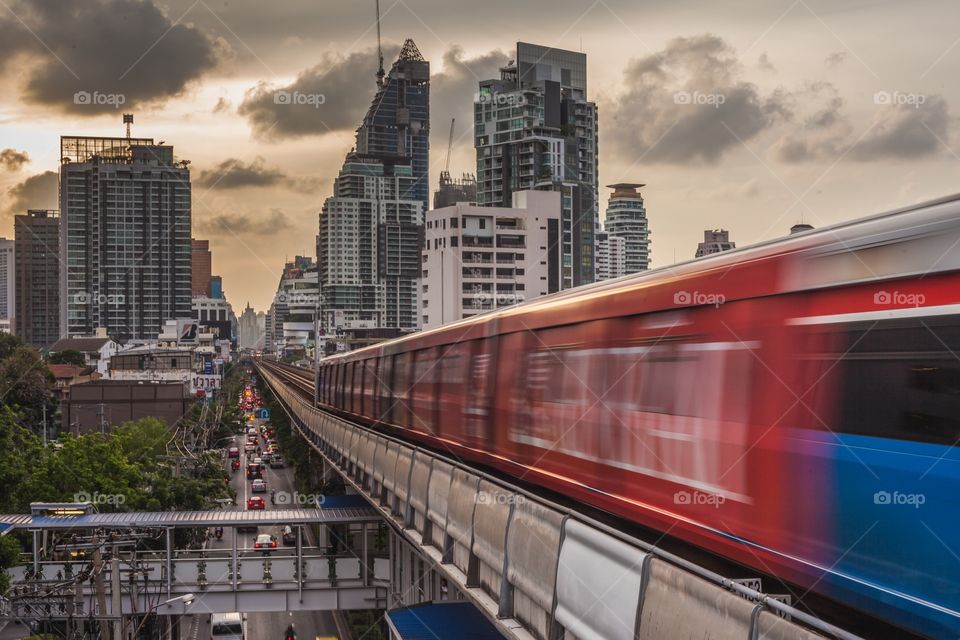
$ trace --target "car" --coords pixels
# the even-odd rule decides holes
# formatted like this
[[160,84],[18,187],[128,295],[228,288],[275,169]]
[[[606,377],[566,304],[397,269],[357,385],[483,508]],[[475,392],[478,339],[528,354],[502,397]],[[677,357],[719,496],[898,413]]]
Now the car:
[[262,478],[263,470],[263,466],[253,463],[247,464],[246,473],[246,479],[257,479]]
[[256,449],[256,445],[252,443],[248,442],[244,444],[244,452],[254,452]]
[[231,446],[228,450],[228,458],[240,458],[240,449],[235,446]]
[[285,462],[283,458],[278,454],[274,454],[276,455],[271,456],[269,464],[270,468],[284,468]]
[[256,538],[254,544],[254,549],[273,549],[278,547],[276,537],[270,534],[259,534]]
[[247,432],[249,436],[250,435],[256,436],[257,434],[257,429],[254,427],[250,427]]
[[251,488],[252,493],[265,493],[267,489],[265,481],[261,478],[257,478],[252,481]]
[[259,465],[262,469],[264,465],[264,463],[262,457],[254,457],[252,464],[254,464]]
[[263,498],[259,496],[254,496],[247,499],[247,510],[265,510],[265,502]]
[[283,545],[288,546],[295,546],[297,538],[297,533],[295,529],[288,525],[283,528],[282,536],[281,537]]

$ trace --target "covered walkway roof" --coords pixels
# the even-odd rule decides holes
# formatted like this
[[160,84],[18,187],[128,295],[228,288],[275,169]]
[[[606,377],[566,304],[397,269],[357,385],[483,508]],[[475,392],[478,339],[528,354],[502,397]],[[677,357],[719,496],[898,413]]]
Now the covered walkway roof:
[[302,524],[339,524],[359,522],[374,522],[382,519],[372,507],[353,504],[332,505],[328,508],[312,509],[289,509],[247,510],[238,508],[195,511],[92,513],[81,515],[50,515],[6,514],[0,515],[0,536],[16,530],[127,528],[171,528],[291,525]]

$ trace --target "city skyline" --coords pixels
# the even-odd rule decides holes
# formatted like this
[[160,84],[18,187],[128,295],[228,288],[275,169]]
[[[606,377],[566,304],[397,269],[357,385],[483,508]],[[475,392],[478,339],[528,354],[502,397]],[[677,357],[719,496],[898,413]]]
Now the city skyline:
[[[527,4],[508,18],[468,6],[447,18],[438,2],[383,3],[384,59],[392,60],[406,37],[414,38],[432,68],[430,191],[434,189],[444,161],[450,117],[456,117],[450,173],[476,172],[471,111],[479,80],[497,77],[519,40],[586,53],[591,95],[599,110],[599,184],[631,180],[646,182],[654,269],[691,256],[703,229],[728,228],[740,247],[787,233],[801,219],[818,227],[959,191],[954,185],[956,133],[950,104],[960,97],[949,81],[960,54],[946,16],[957,9],[946,3],[928,2],[919,10],[888,3],[748,3],[735,9],[658,4],[642,9],[625,2]],[[192,160],[194,237],[209,238],[228,291],[247,286],[253,307],[265,310],[276,289],[276,274],[286,259],[312,252],[317,215],[375,89],[376,55],[373,9],[362,4],[319,9],[294,1],[283,8],[192,5],[180,1],[137,4],[120,1],[86,3],[54,18],[44,7],[14,2],[0,19],[0,40],[11,63],[3,68],[4,95],[0,110],[0,236],[12,237],[12,216],[33,209],[56,209],[57,141],[62,134],[121,136],[121,112],[137,113],[134,135],[147,133],[176,147],[180,157]],[[90,29],[76,29],[76,40],[63,37],[56,25],[60,19],[83,26],[100,22],[117,33],[110,46],[93,47]],[[293,103],[275,102],[278,90]]]

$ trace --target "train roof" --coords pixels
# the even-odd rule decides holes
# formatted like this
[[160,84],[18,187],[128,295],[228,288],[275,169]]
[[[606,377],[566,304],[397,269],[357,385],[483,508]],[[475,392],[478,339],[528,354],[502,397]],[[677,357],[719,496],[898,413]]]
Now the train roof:
[[532,300],[487,312],[349,352],[328,357],[324,361],[341,360],[376,352],[383,348],[413,340],[418,340],[459,327],[465,330],[472,326],[599,294],[618,292],[669,278],[673,279],[730,267],[739,263],[805,252],[848,251],[890,240],[891,234],[909,232],[915,236],[944,225],[960,226],[960,208],[943,206],[960,202],[959,193],[916,204],[783,237],[776,238],[698,258],[608,280],[593,283],[538,297]]

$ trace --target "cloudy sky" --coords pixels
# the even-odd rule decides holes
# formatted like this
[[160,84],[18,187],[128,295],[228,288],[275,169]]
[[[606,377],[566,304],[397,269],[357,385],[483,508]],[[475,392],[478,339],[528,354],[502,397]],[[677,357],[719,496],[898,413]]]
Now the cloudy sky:
[[[739,246],[782,235],[799,219],[820,226],[959,191],[960,147],[956,114],[960,108],[960,7],[955,0],[899,1],[841,0],[740,0],[722,3],[688,0],[523,0],[381,0],[383,36],[387,67],[405,38],[412,37],[432,66],[432,183],[443,166],[451,116],[457,119],[451,170],[474,172],[471,103],[477,80],[495,77],[520,40],[588,53],[589,97],[600,105],[600,182],[642,181],[652,233],[654,267],[691,257],[704,228],[725,227]],[[259,310],[269,305],[285,258],[314,251],[318,212],[375,88],[376,44],[373,2],[210,0],[3,0],[0,11],[0,236],[12,237],[12,215],[29,208],[55,208],[59,135],[122,135],[121,112],[135,112],[134,134],[173,143],[177,157],[192,160],[194,237],[208,238],[229,299],[239,311],[249,300]],[[272,96],[279,89],[323,96],[323,104],[277,105]]]

